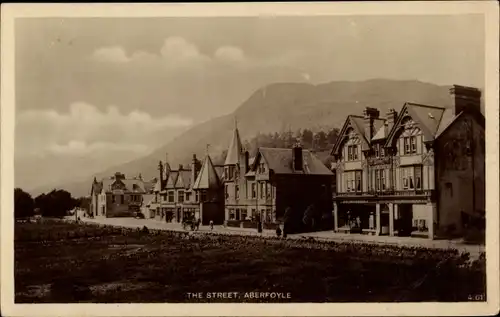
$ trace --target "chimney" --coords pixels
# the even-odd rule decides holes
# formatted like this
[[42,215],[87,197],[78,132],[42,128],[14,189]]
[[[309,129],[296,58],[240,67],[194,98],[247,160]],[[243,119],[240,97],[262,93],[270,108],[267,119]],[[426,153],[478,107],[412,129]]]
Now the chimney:
[[386,115],[387,130],[390,131],[394,125],[397,118],[398,113],[394,110],[396,109],[390,108],[392,109],[389,109]]
[[245,157],[244,158],[245,170],[244,170],[246,174],[248,172],[250,168],[249,165],[249,152],[247,151],[244,152]]
[[195,184],[194,183],[198,174],[198,161],[196,155],[197,154],[193,154],[191,168],[191,184]]
[[457,115],[463,111],[468,112],[480,112],[481,95],[481,91],[477,88],[455,85],[450,89],[450,94],[453,99],[454,110],[454,114]]
[[379,117],[380,113],[378,109],[369,107],[366,107],[363,113],[364,115],[365,136],[368,140],[369,142],[377,131],[374,131],[374,119],[380,118]]
[[179,168],[178,169],[179,171],[183,170],[183,165],[181,164],[179,164]]
[[163,188],[165,186],[164,181],[167,181],[163,179],[164,172],[163,165],[161,160],[160,160],[158,165],[158,169],[160,174],[160,179],[159,177],[160,183],[160,187]]
[[115,178],[116,180],[120,180],[125,179],[125,175],[119,172],[116,172],[115,174]]
[[294,171],[302,171],[303,169],[303,163],[302,148],[299,142],[293,147],[292,151],[292,155],[293,165]]

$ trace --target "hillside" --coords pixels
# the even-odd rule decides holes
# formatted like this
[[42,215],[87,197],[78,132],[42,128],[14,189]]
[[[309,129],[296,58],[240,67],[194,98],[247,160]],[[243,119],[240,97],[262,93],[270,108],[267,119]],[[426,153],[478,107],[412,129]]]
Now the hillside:
[[[301,83],[286,83],[272,84],[257,91],[252,95],[230,115],[223,116],[198,125],[189,130],[147,156],[88,176],[86,180],[68,184],[60,184],[60,188],[64,188],[76,196],[87,195],[94,175],[98,178],[107,177],[118,171],[132,176],[140,172],[147,179],[157,175],[158,160],[164,160],[167,152],[170,164],[174,167],[179,163],[188,164],[194,152],[200,157],[204,156],[206,144],[210,144],[210,152],[215,158],[228,146],[234,124],[234,117],[236,116],[242,139],[248,139],[259,132],[266,133],[307,128],[314,131],[321,128],[341,127],[348,114],[361,114],[366,106],[379,108],[383,117],[389,108],[400,109],[406,101],[432,105],[447,106],[451,105],[451,99],[448,92],[448,87],[414,81],[400,81],[375,79],[361,82],[333,82],[317,85]],[[41,188],[31,193],[36,195],[51,189],[50,188]]]

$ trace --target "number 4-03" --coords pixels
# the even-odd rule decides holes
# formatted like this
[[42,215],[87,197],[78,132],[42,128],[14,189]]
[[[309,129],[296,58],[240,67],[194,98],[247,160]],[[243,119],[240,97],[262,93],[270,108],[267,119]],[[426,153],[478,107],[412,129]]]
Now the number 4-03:
[[483,294],[479,294],[477,295],[470,295],[468,296],[468,300],[473,301],[484,301],[485,299],[485,295]]

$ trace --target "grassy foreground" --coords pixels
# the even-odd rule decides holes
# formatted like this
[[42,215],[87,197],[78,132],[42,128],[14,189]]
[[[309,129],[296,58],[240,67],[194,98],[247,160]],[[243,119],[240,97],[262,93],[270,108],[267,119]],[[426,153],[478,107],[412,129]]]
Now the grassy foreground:
[[[90,302],[98,303],[157,302],[363,302],[418,301],[465,301],[485,295],[485,256],[470,264],[467,256],[452,250],[448,251],[328,242],[288,240],[245,236],[230,236],[204,233],[191,234],[164,231],[125,229],[89,224],[78,224],[54,221],[44,221],[40,223],[17,223],[15,229],[15,303],[43,303]],[[289,294],[290,299],[250,298],[249,292],[272,292]],[[208,298],[208,292],[237,292],[236,297],[223,299]],[[192,298],[187,294],[200,292],[203,298]]]

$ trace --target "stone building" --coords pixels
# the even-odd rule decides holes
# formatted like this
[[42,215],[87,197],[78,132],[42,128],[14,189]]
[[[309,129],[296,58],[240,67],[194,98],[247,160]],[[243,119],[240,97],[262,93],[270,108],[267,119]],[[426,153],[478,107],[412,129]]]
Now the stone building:
[[154,183],[150,182],[144,181],[140,175],[131,179],[127,179],[124,174],[118,172],[112,176],[99,181],[95,178],[92,184],[90,196],[91,197],[90,208],[90,214],[94,216],[111,217],[130,217],[136,212],[141,212],[141,208],[143,203],[143,196],[152,193]]
[[185,167],[181,164],[177,170],[171,169],[169,162],[159,163],[160,178],[158,179],[153,191],[155,196],[150,203],[151,217],[161,221],[182,223],[186,219],[201,219],[204,224],[208,224],[211,219],[215,223],[221,224],[223,220],[223,213],[220,178],[221,168],[213,165],[212,161],[209,155],[207,154],[202,164],[194,154],[190,167]]
[[282,221],[286,209],[290,207],[292,218],[301,220],[304,212],[312,204],[320,218],[322,214],[331,214],[331,195],[333,179],[333,174],[314,154],[307,150],[303,150],[298,143],[293,149],[287,148],[259,148],[254,158],[249,158],[249,153],[243,149],[238,129],[235,127],[224,165],[223,181],[224,187],[224,204],[226,221],[241,221],[260,220],[265,223],[276,223]]
[[484,130],[485,120],[480,110],[481,93],[478,89],[454,85],[449,91],[454,104],[451,108],[411,103],[406,103],[398,113],[391,109],[383,119],[376,108],[366,108],[363,116],[350,115],[346,120],[331,154],[336,158],[332,168],[336,175],[336,189],[334,193],[334,208],[335,230],[384,235],[437,237],[436,236],[462,235],[469,219],[484,216],[485,202],[485,149]]

